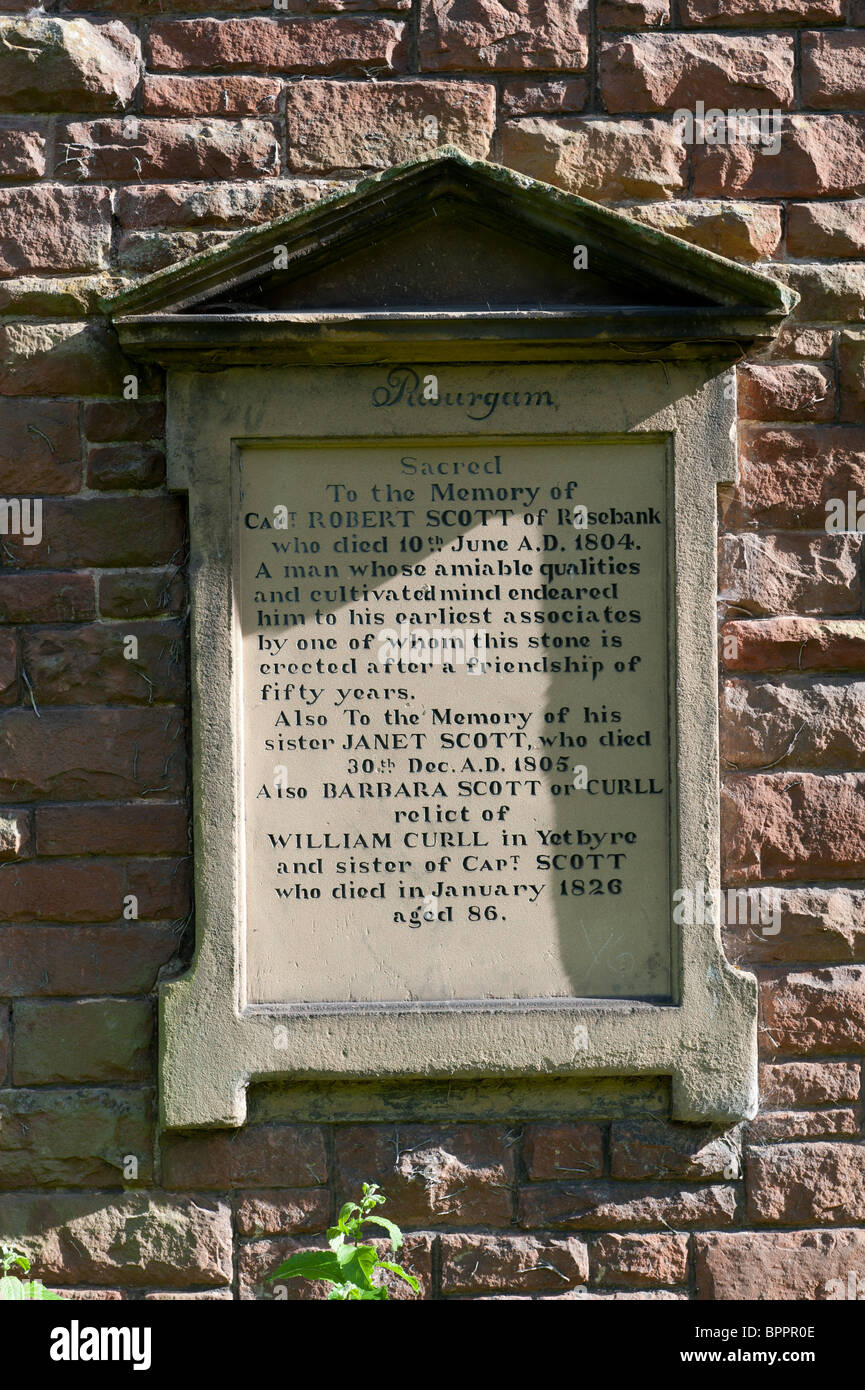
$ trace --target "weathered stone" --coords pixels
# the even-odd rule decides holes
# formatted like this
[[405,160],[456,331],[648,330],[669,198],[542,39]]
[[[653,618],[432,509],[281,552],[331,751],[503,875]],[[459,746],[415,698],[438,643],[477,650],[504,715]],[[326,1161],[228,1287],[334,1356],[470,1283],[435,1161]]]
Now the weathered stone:
[[453,144],[475,158],[488,158],[495,129],[495,91],[491,84],[414,80],[367,84],[309,80],[290,90],[286,118],[289,170],[296,173],[336,173],[366,169],[382,169],[428,152],[442,144]]
[[792,324],[787,327],[782,327],[773,343],[766,350],[764,355],[782,360],[794,359],[798,358],[812,360],[831,358],[833,354],[834,334],[832,328],[817,328]]
[[856,889],[804,887],[800,888],[774,888],[764,916],[774,920],[759,922],[759,914],[749,913],[750,922],[725,926],[725,941],[727,952],[732,958],[755,962],[835,962],[860,960],[865,950],[865,894]]
[[77,573],[0,573],[0,623],[58,622],[84,621],[95,616],[95,583],[93,574]]
[[670,17],[670,0],[599,0],[598,9],[598,24],[601,29],[625,29],[632,31],[647,28],[658,28],[668,24]]
[[129,618],[156,617],[184,612],[186,605],[186,586],[183,574],[174,569],[156,569],[149,570],[128,569],[114,574],[106,573],[100,576],[99,601],[102,616],[108,618]]
[[[18,1084],[14,1089],[0,1090],[0,1184],[7,1189],[18,1187],[117,1187],[124,1181],[123,1170],[129,1158],[137,1160],[136,1182],[149,1182],[152,1177],[152,1117],[149,1096],[139,1090],[41,1087],[30,1089]],[[6,1191],[1,1205],[0,1226],[5,1226],[4,1214],[11,1195]]]
[[858,1136],[860,1127],[857,1111],[849,1107],[814,1111],[787,1111],[760,1114],[749,1126],[749,1143],[758,1145],[789,1142],[795,1140],[829,1139],[842,1136]]
[[[778,1064],[761,1064],[759,1071],[761,1103],[767,1108],[797,1106],[836,1105],[841,1102],[855,1102],[859,1100],[861,1088],[861,1070],[856,1062],[786,1062]],[[865,928],[865,903],[862,904],[863,926]]]
[[865,1039],[865,967],[853,965],[767,976],[762,980],[762,1041],[764,1049],[771,1048],[773,1053],[804,1056],[848,1054],[860,1050]]
[[152,1009],[148,1000],[83,999],[69,1002],[22,1000],[14,1008],[15,1033],[13,1053],[13,1081],[16,1086],[57,1084],[65,1082],[146,1080],[150,1073],[150,1048],[153,1031]]
[[70,864],[57,860],[29,860],[9,865],[5,876],[5,890],[0,906],[0,919],[15,921],[93,922],[97,921],[120,922],[130,894],[135,898],[140,916],[146,920],[182,919],[189,910],[188,862],[166,859],[149,860],[137,857],[130,860],[84,860]]
[[[23,643],[23,659],[37,703],[74,705],[114,703],[151,705],[182,703],[187,685],[182,625],[165,620],[152,623],[136,622],[134,633],[126,633],[121,626],[101,624],[76,628],[38,629],[25,635]],[[133,656],[127,639],[134,637],[138,649]]]
[[601,42],[600,73],[601,95],[609,113],[692,110],[699,99],[708,107],[752,107],[787,108],[793,103],[793,38],[779,35],[753,37],[701,34],[650,34],[635,35]]
[[861,602],[861,580],[859,572],[861,536],[844,534],[823,536],[733,534],[722,536],[719,571],[719,596],[729,604],[757,616],[790,612],[837,614],[858,612]]
[[737,143],[725,146],[695,146],[693,151],[694,165],[694,193],[697,197],[716,196],[759,198],[841,196],[854,196],[865,190],[865,119],[851,115],[795,115],[784,116],[781,125],[781,149],[774,154],[756,144]]
[[514,118],[535,115],[546,115],[567,114],[582,111],[588,97],[588,86],[585,78],[579,77],[571,79],[554,80],[532,79],[515,79],[506,83],[501,91],[501,108],[505,118]]
[[235,1212],[236,1229],[240,1235],[257,1239],[264,1235],[301,1234],[324,1231],[330,1223],[331,1194],[326,1187],[316,1188],[286,1189],[242,1194],[237,1197]]
[[422,69],[468,71],[479,69],[519,71],[531,69],[553,70],[562,69],[579,70],[586,67],[588,60],[588,0],[516,0],[507,7],[489,4],[486,0],[420,0],[420,61]]
[[821,258],[833,256],[859,258],[865,257],[865,202],[858,199],[824,203],[806,202],[791,203],[788,209],[787,224],[787,249],[792,256]]
[[[42,323],[5,324],[0,328],[0,395],[11,396],[52,395],[78,397],[92,395],[122,395],[126,377],[134,374],[142,391],[150,378],[146,367],[133,363],[121,353],[116,341],[104,323]],[[152,499],[143,500],[137,505],[152,505]]]
[[[309,1250],[321,1250],[321,1237],[311,1240],[299,1240],[288,1238],[243,1242],[238,1249],[238,1275],[239,1297],[245,1300],[314,1301],[327,1299],[328,1285],[322,1281],[311,1282],[298,1278],[289,1278],[283,1281],[273,1281],[268,1277],[291,1255]],[[407,1235],[397,1257],[403,1268],[418,1280],[421,1298],[429,1297],[432,1284],[432,1238],[425,1233]],[[392,1300],[414,1299],[418,1297],[399,1276],[391,1274],[377,1276],[386,1282]],[[372,1243],[376,1245],[383,1259],[390,1259],[390,1245],[386,1242],[373,1239]]]
[[788,881],[798,879],[846,879],[862,877],[865,870],[865,780],[862,776],[783,772],[766,775],[743,774],[727,776],[721,789],[722,839],[729,882]]
[[164,496],[126,496],[117,498],[49,499],[43,505],[43,535],[40,544],[27,545],[15,535],[5,538],[6,556],[21,567],[64,568],[92,565],[103,567],[170,563],[180,557],[184,535],[182,511],[175,499]]
[[865,671],[865,621],[848,620],[822,621],[815,618],[786,617],[743,622],[727,621],[722,628],[722,653],[724,664],[729,671],[748,671],[755,672],[824,670]]
[[559,1292],[586,1282],[589,1268],[585,1243],[575,1238],[558,1239],[528,1236],[460,1234],[441,1236],[442,1270],[442,1292],[448,1294],[484,1293],[489,1291],[516,1292],[550,1291]]
[[0,314],[13,319],[25,317],[44,318],[55,320],[63,318],[80,319],[98,312],[101,300],[123,287],[112,271],[106,270],[99,273],[61,276],[25,275],[0,281]]
[[78,408],[75,402],[1,399],[0,404],[0,488],[8,495],[28,489],[41,494],[76,492],[80,486],[81,476]]
[[407,60],[404,24],[385,19],[326,18],[283,20],[257,17],[245,19],[159,21],[151,25],[149,37],[150,64],[152,68],[182,71],[256,69],[261,72],[319,74],[353,74],[369,78],[384,72],[404,70]]
[[721,514],[727,528],[799,528],[826,530],[828,501],[841,498],[846,506],[849,491],[865,499],[865,428],[833,426],[817,429],[805,425],[782,428],[744,429],[740,435],[740,480],[737,489],[721,494]]
[[89,442],[128,441],[146,441],[163,438],[165,429],[165,405],[161,400],[145,401],[106,400],[89,402],[84,406],[84,430]]
[[761,769],[789,767],[865,768],[865,681],[852,681],[739,679],[726,681],[722,687],[721,712],[721,756],[730,767]]
[[18,180],[41,177],[46,172],[46,146],[48,125],[46,121],[22,121],[13,119],[0,121],[0,177]]
[[790,315],[790,322],[834,321],[842,324],[865,319],[865,262],[858,261],[834,264],[819,263],[814,265],[774,262],[763,267],[765,273],[794,289],[801,299]]
[[17,703],[18,697],[19,674],[18,669],[18,640],[15,632],[1,632],[0,637],[0,705],[11,705]]
[[70,856],[82,854],[184,854],[188,848],[188,813],[184,803],[139,803],[130,804],[51,806],[39,806],[36,811],[36,842],[40,856]]
[[213,230],[200,231],[146,232],[130,232],[121,237],[117,247],[117,264],[124,273],[129,277],[149,274],[191,257],[226,246],[232,238],[232,233]]
[[30,815],[27,811],[4,810],[0,817],[0,860],[7,861],[28,856],[32,851],[32,835]]
[[30,801],[35,800],[74,801],[142,796],[146,789],[172,799],[185,790],[185,751],[183,714],[162,709],[46,710],[39,719],[32,710],[12,709],[0,716],[0,796],[6,800]]
[[119,224],[127,232],[160,229],[211,227],[242,230],[252,224],[268,221],[299,209],[327,192],[337,191],[339,184],[325,185],[302,180],[267,179],[256,182],[152,184],[118,189],[116,213]]
[[802,99],[804,105],[814,108],[851,108],[862,109],[865,105],[865,37],[860,33],[846,31],[837,33],[805,33],[801,39]]
[[696,1235],[697,1298],[704,1300],[823,1300],[831,1297],[838,1286],[846,1287],[849,1271],[857,1271],[860,1279],[865,1278],[865,1231],[853,1230],[778,1232],[745,1232]]
[[619,1183],[532,1184],[520,1191],[518,1224],[524,1228],[591,1229],[673,1227],[678,1228],[697,1225],[725,1226],[735,1224],[738,1214],[737,1188],[727,1184]]
[[768,366],[754,363],[740,368],[738,374],[739,413],[742,419],[771,421],[790,420],[832,420],[835,413],[834,376],[829,368],[817,364],[801,363]]
[[277,78],[225,75],[219,77],[151,75],[145,77],[142,90],[142,110],[146,115],[165,116],[215,116],[276,114],[283,85]]
[[0,1211],[0,1238],[25,1250],[44,1282],[62,1285],[113,1283],[128,1287],[226,1286],[232,1279],[232,1238],[230,1206],[218,1199],[166,1197],[144,1192],[95,1198],[89,1194],[6,1195]]
[[546,1124],[526,1126],[523,1145],[523,1160],[530,1180],[562,1179],[567,1176],[592,1177],[600,1176],[603,1168],[603,1138],[601,1129],[597,1125],[584,1124],[562,1125]]
[[776,255],[781,244],[782,228],[780,206],[761,203],[704,200],[698,201],[675,200],[621,209],[639,221],[729,258],[751,261],[766,259]]
[[61,123],[58,128],[55,175],[73,180],[212,179],[263,177],[278,174],[280,161],[279,142],[274,122],[247,118],[234,121],[214,119],[192,120],[170,120],[132,117],[122,119],[74,120]]
[[856,1143],[814,1143],[754,1147],[748,1151],[747,1179],[748,1213],[752,1221],[801,1225],[815,1223],[830,1225],[865,1221],[865,1148]]
[[679,1126],[661,1121],[614,1122],[611,1133],[611,1176],[618,1179],[692,1179],[696,1181],[738,1177],[741,1151],[741,1134],[738,1128],[721,1131],[707,1127]]
[[685,1285],[688,1277],[688,1236],[674,1233],[668,1234],[621,1235],[612,1233],[603,1235],[594,1241],[590,1249],[590,1259],[593,1282],[602,1285],[622,1285],[634,1288],[650,1288],[660,1285]]
[[511,1186],[514,1178],[512,1143],[516,1136],[500,1126],[448,1126],[402,1125],[397,1129],[387,1126],[350,1126],[339,1126],[335,1139],[335,1159],[339,1201],[346,1200],[358,1191],[363,1181],[378,1181],[388,1195],[388,1213],[398,1224],[419,1226],[462,1223],[500,1227],[512,1224]]
[[95,25],[82,18],[60,19],[33,12],[26,16],[0,17],[0,109],[17,111],[98,110],[122,108],[130,101],[138,81],[140,66],[140,44],[128,26],[117,22]]
[[100,268],[107,264],[111,235],[111,205],[108,190],[96,188],[71,188],[60,185],[44,185],[22,188],[0,188],[0,274],[10,276],[24,272],[84,271]]
[[680,13],[685,24],[692,25],[705,24],[713,28],[722,26],[743,27],[749,25],[773,28],[792,24],[838,22],[843,18],[842,0],[681,0]]
[[169,1135],[163,1139],[163,1179],[166,1186],[173,1189],[192,1188],[197,1190],[239,1188],[303,1187],[321,1185],[327,1177],[327,1165],[321,1129],[313,1126],[275,1126],[250,1126],[239,1131],[196,1135]]
[[0,926],[0,992],[13,997],[78,997],[84,995],[143,995],[152,990],[160,970],[177,955],[181,942],[176,922],[146,923],[125,922],[122,926],[82,926],[34,924]]
[[555,121],[538,117],[502,123],[502,160],[507,166],[575,193],[603,201],[669,198],[686,187],[687,154],[680,136],[669,122],[656,119],[610,121],[593,118]]
[[839,348],[839,364],[841,395],[841,418],[848,421],[865,421],[865,335],[860,332],[847,332],[840,335]]

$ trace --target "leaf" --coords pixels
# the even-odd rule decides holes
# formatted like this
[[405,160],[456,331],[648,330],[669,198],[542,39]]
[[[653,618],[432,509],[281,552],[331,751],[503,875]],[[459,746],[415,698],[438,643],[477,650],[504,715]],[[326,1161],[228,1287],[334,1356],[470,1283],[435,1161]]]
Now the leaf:
[[398,1275],[408,1283],[409,1283],[415,1292],[419,1292],[419,1283],[415,1276],[409,1274],[400,1266],[394,1263],[379,1261],[379,1267],[387,1270]]
[[0,1301],[19,1301],[27,1299],[26,1286],[23,1281],[13,1276],[6,1275],[0,1278]]
[[403,1237],[400,1228],[394,1223],[385,1218],[378,1216],[374,1216],[363,1219],[362,1225],[370,1224],[374,1224],[382,1227],[388,1231],[394,1252],[398,1250],[403,1243]]
[[299,1277],[315,1280],[321,1279],[339,1283],[344,1279],[340,1261],[336,1254],[330,1251],[303,1251],[293,1255],[268,1277],[270,1281],[284,1278]]
[[377,1253],[372,1246],[362,1245],[345,1245],[337,1254],[342,1273],[342,1278],[353,1283],[362,1289],[373,1288],[371,1274],[377,1263]]
[[40,1280],[34,1280],[24,1286],[29,1290],[25,1297],[31,1299],[45,1301],[65,1301],[61,1295],[45,1287]]

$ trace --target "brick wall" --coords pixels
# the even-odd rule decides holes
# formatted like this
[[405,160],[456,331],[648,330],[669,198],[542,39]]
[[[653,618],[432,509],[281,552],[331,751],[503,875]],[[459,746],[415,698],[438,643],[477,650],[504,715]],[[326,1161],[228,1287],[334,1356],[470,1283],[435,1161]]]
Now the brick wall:
[[[427,1298],[508,1295],[664,1298],[825,1297],[828,1281],[865,1273],[865,1171],[860,1092],[865,1033],[865,623],[860,535],[825,533],[825,500],[865,487],[865,103],[865,3],[856,0],[521,0],[506,8],[441,0],[291,0],[283,11],[252,0],[217,6],[204,0],[61,0],[30,21],[20,5],[0,0],[0,494],[44,497],[44,543],[0,536],[0,1238],[28,1246],[44,1279],[96,1298],[264,1296],[262,1278],[297,1242],[317,1242],[342,1196],[367,1179],[383,1182]],[[191,937],[183,504],[165,492],[160,379],[121,357],[96,308],[99,294],[443,141],[620,207],[660,228],[772,272],[800,291],[802,303],[771,354],[740,367],[742,484],[720,498],[722,633],[739,639],[722,684],[723,819],[727,882],[780,884],[784,919],[777,935],[732,930],[728,950],[762,980],[762,1115],[728,1133],[670,1124],[666,1084],[646,1081],[518,1085],[262,1088],[245,1132],[160,1138],[154,1124],[156,981],[187,961]],[[671,114],[700,100],[719,107],[760,106],[785,112],[782,151],[684,146]],[[124,377],[138,374],[139,399],[124,401]],[[124,659],[125,636],[138,637],[138,660]]]

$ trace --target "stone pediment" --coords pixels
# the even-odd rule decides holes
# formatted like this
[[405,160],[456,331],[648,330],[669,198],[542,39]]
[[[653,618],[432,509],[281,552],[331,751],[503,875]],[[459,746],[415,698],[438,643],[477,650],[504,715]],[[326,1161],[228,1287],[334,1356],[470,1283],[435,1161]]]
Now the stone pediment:
[[213,365],[288,362],[423,360],[551,360],[557,358],[623,356],[623,348],[663,355],[737,356],[750,343],[770,338],[796,301],[795,293],[758,273],[596,204],[501,168],[446,149],[361,182],[350,190],[238,236],[227,246],[155,273],[107,303],[126,350],[161,361]]

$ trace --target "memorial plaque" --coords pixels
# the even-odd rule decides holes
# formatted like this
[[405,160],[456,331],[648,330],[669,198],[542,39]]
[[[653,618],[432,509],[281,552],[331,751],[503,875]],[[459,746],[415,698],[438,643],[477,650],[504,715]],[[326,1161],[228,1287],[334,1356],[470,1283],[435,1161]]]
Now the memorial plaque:
[[248,990],[250,1001],[451,1000],[569,997],[668,997],[670,993],[666,450],[662,443],[601,443],[468,438],[242,450],[237,464],[237,592],[242,640],[244,879]]

